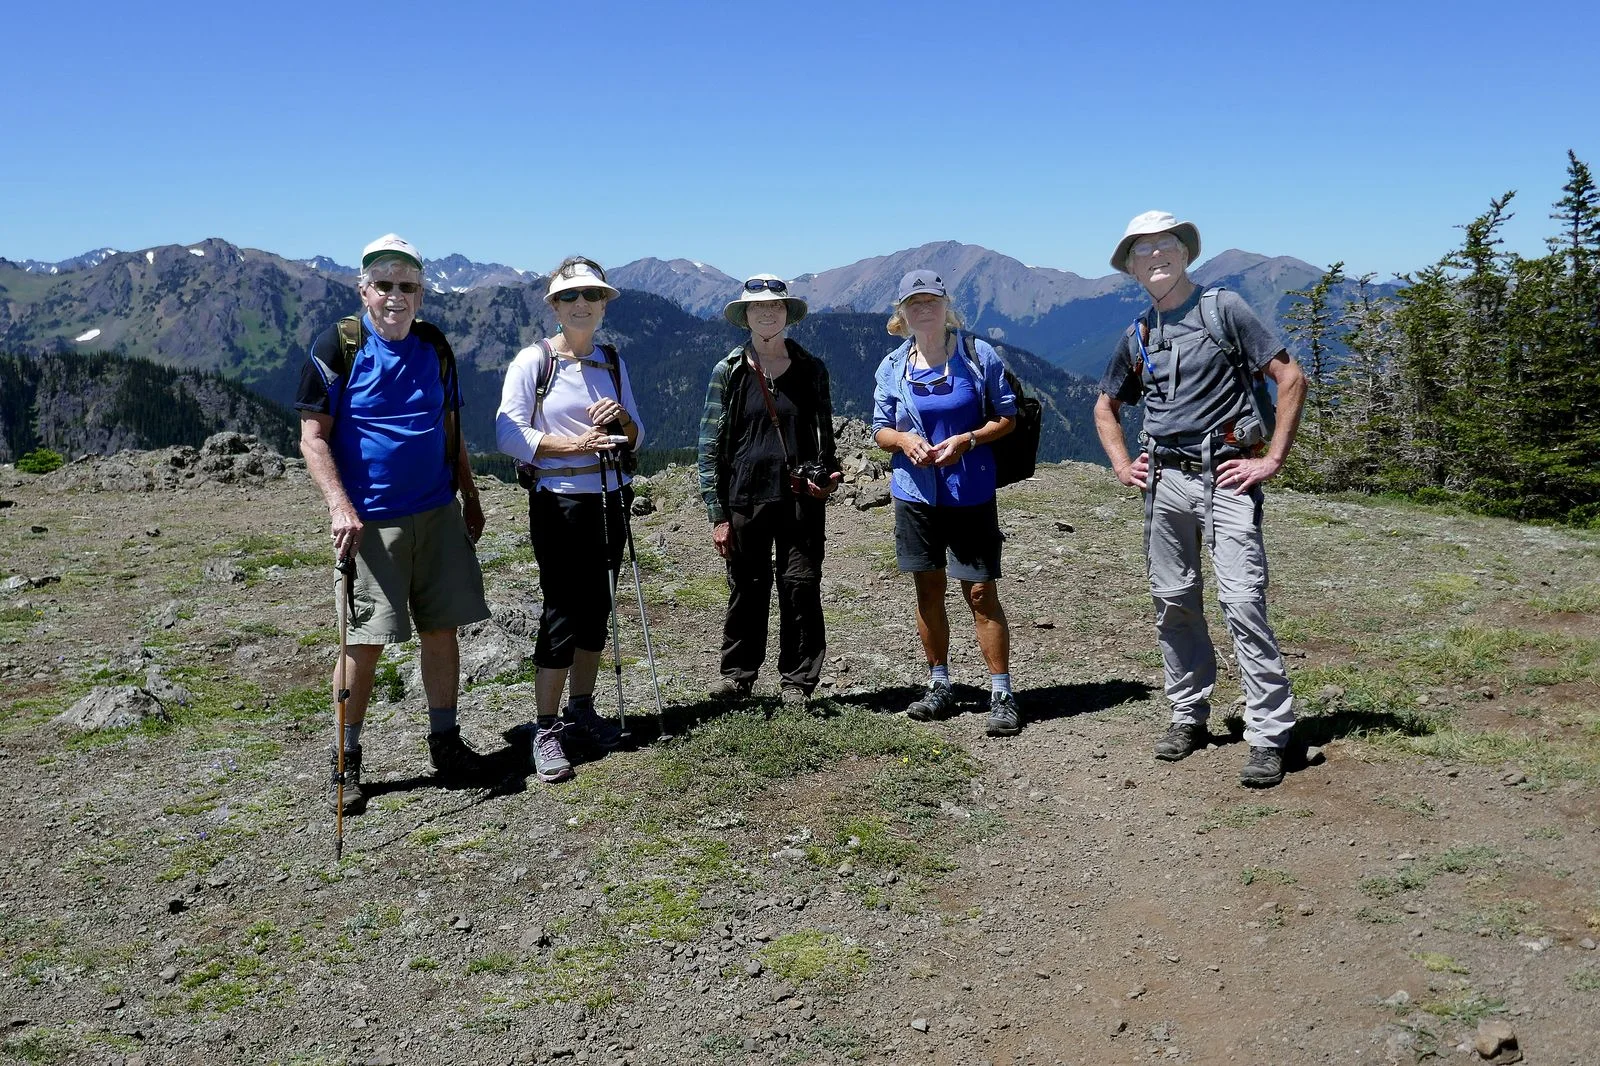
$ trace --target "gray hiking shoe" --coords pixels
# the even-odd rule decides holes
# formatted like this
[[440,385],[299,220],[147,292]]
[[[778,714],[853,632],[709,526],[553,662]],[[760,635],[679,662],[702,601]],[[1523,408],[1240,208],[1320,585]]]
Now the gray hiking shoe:
[[907,717],[915,721],[930,721],[947,717],[954,711],[955,701],[950,685],[946,683],[931,683],[925,695],[908,706],[905,712]]
[[725,676],[712,688],[709,694],[712,700],[721,701],[734,701],[746,699],[751,695],[753,688],[753,683]]
[[1009,736],[1017,734],[1021,728],[1021,719],[1017,701],[1012,693],[1000,691],[991,692],[990,709],[986,724],[986,734],[993,737]]
[[613,751],[623,740],[623,729],[618,723],[599,714],[594,705],[592,696],[578,696],[569,701],[562,714],[564,733],[569,737],[603,751]]
[[1282,781],[1284,775],[1282,750],[1276,748],[1263,746],[1251,746],[1249,757],[1240,774],[1240,783],[1246,787],[1265,788],[1276,786]]
[[536,723],[532,745],[532,767],[539,780],[550,783],[561,781],[573,777],[574,771],[563,749],[561,735],[564,729],[563,723],[557,719],[552,719],[547,723]]
[[1156,758],[1165,761],[1178,761],[1205,747],[1208,737],[1208,732],[1204,724],[1192,723],[1172,723],[1164,734],[1154,745],[1153,752]]
[[[354,749],[347,749],[344,753],[344,802],[347,809],[360,803],[363,798],[361,776],[362,749],[358,746]],[[338,775],[338,751],[330,747],[330,788],[337,797]]]
[[781,701],[785,708],[796,710],[805,710],[809,704],[809,696],[803,688],[793,685],[783,685],[781,689]]

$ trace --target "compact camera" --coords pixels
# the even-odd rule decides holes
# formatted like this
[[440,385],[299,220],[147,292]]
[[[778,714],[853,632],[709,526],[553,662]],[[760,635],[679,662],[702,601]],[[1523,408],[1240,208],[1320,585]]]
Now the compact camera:
[[791,491],[797,496],[809,495],[809,486],[814,486],[820,489],[826,487],[831,481],[830,471],[820,462],[812,461],[793,465],[789,474]]

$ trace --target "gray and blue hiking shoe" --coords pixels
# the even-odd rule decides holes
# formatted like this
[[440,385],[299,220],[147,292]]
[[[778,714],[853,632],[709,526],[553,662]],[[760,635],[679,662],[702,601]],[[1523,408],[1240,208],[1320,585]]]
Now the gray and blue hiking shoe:
[[929,687],[925,695],[908,706],[905,712],[907,717],[915,721],[930,721],[949,717],[955,708],[955,700],[949,683],[933,682]]
[[1020,730],[1022,723],[1016,699],[1011,692],[1001,691],[991,692],[990,709],[986,724],[986,734],[995,737],[1016,735]]
[[459,726],[430,733],[427,738],[430,762],[439,777],[448,784],[462,784],[471,783],[483,773],[484,765],[482,757],[465,744],[460,735]]
[[532,767],[539,780],[550,783],[566,780],[574,775],[573,767],[564,752],[561,737],[565,727],[560,720],[552,718],[538,722],[535,727],[532,745]]
[[623,730],[620,724],[599,714],[594,705],[592,696],[573,696],[565,707],[562,715],[564,735],[602,751],[613,751],[622,742]]
[[1178,761],[1205,747],[1208,739],[1208,727],[1201,723],[1172,723],[1153,747],[1153,753],[1157,759],[1165,761]]
[[[352,807],[358,807],[364,798],[362,790],[361,773],[362,749],[358,746],[353,749],[346,749],[343,754],[344,762],[344,802],[347,813]],[[336,749],[330,747],[330,788],[337,796],[339,755]]]

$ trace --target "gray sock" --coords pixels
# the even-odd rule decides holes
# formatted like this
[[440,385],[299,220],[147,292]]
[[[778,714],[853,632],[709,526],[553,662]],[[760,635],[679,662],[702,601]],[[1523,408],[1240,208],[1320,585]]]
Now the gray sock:
[[358,750],[360,746],[360,739],[363,723],[345,724],[343,735],[343,750],[348,751]]
[[457,708],[453,706],[444,708],[429,708],[430,733],[438,733],[448,731],[457,727]]

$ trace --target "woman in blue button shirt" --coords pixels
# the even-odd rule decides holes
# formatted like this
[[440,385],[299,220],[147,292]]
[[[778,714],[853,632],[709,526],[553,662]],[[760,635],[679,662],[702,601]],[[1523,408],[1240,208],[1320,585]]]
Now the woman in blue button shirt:
[[989,443],[1013,431],[1017,400],[1006,382],[1000,357],[988,343],[963,333],[942,279],[932,270],[916,270],[902,278],[888,332],[908,339],[880,363],[875,380],[873,431],[876,445],[892,454],[891,494],[894,499],[897,565],[913,575],[917,598],[916,623],[930,672],[928,692],[906,710],[917,721],[943,717],[954,711],[948,667],[949,625],[946,607],[947,573],[955,575],[973,615],[979,645],[992,679],[987,733],[1005,737],[1019,732],[1022,721],[1009,676],[1009,629],[996,584],[1001,574],[1001,537],[995,500],[996,470]]

